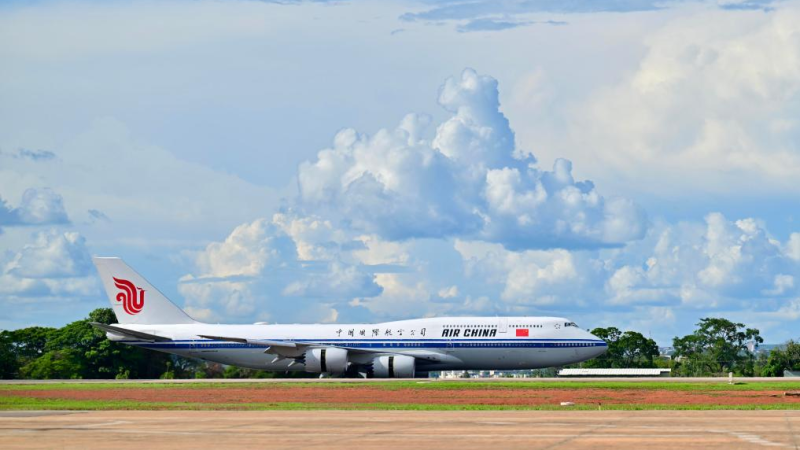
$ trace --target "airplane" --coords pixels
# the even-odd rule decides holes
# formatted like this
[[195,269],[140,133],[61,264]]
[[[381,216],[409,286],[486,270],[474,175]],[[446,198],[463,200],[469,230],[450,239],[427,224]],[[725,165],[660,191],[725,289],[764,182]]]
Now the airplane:
[[235,366],[270,371],[302,371],[331,377],[422,378],[432,371],[455,370],[513,370],[555,367],[581,362],[603,354],[607,349],[606,342],[584,330],[568,319],[556,317],[446,317],[415,319],[371,324],[209,324],[195,321],[118,257],[93,257],[94,262],[119,323],[111,325],[92,323],[94,327],[104,331],[110,340],[138,347]]

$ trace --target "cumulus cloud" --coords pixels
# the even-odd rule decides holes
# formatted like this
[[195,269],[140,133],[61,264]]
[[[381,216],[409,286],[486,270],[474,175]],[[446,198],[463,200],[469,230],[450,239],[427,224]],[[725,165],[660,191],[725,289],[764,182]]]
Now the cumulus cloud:
[[52,231],[36,233],[32,243],[25,245],[6,268],[6,272],[25,278],[58,278],[86,276],[91,266],[91,261],[85,243],[85,239],[76,232],[59,233]]
[[672,224],[660,223],[652,228],[644,239],[618,249],[604,249],[592,251],[542,250],[511,251],[497,244],[478,241],[455,241],[454,246],[464,262],[465,277],[478,279],[497,287],[496,292],[510,310],[564,308],[577,311],[599,305],[612,309],[637,307],[664,308],[662,312],[680,307],[688,310],[742,308],[762,311],[778,307],[798,295],[797,278],[800,274],[800,263],[792,258],[790,242],[784,243],[771,237],[763,224],[753,219],[729,220],[719,213],[708,214],[703,223],[687,222]]
[[579,268],[581,264],[571,252],[562,249],[544,250],[510,251],[497,244],[475,241],[458,241],[454,245],[464,261],[464,269],[467,277],[477,277],[502,286],[500,297],[503,301],[518,305],[543,306],[555,304],[575,306],[584,303],[580,296],[585,289],[585,277],[589,274]]
[[643,236],[647,222],[644,212],[629,200],[601,197],[591,181],[574,181],[570,161],[557,160],[552,171],[538,169],[533,158],[522,156],[515,146],[514,134],[500,109],[497,81],[467,68],[460,76],[448,79],[440,89],[439,104],[452,115],[437,127],[431,140],[425,138],[430,119],[426,116],[408,115],[395,130],[381,130],[370,136],[348,129],[338,132],[331,147],[320,152],[316,161],[303,163],[299,170],[300,206],[337,221],[346,222],[356,229],[388,239],[467,237],[484,239],[517,249],[565,247],[588,248],[619,245]]
[[646,240],[654,243],[649,250],[630,249],[629,255],[616,255],[617,266],[605,287],[613,303],[637,303],[659,301],[671,301],[693,307],[719,307],[737,301],[783,298],[798,293],[793,279],[800,273],[800,265],[784,252],[785,245],[770,237],[763,225],[752,219],[730,221],[719,213],[708,214],[704,226],[685,224],[663,227]]
[[97,293],[97,284],[95,278],[91,276],[91,259],[84,239],[78,232],[62,232],[53,229],[35,233],[32,237],[32,241],[25,245],[18,251],[9,253],[0,273],[0,299],[7,300],[35,297],[45,299],[57,296],[66,297],[85,296]]
[[647,52],[632,72],[616,85],[596,90],[586,102],[574,106],[568,113],[571,155],[591,157],[599,161],[590,171],[611,173],[624,184],[635,183],[648,191],[667,193],[725,192],[745,178],[760,180],[750,186],[752,192],[796,192],[798,186],[795,181],[800,170],[800,149],[797,144],[800,83],[800,39],[797,32],[800,10],[788,4],[770,13],[710,10],[674,20],[645,39]]
[[318,300],[322,299],[330,303],[318,310],[311,301],[304,307],[293,311],[289,316],[298,317],[299,312],[310,319],[314,310],[321,315],[316,321],[339,316],[334,307],[337,302],[345,302],[357,296],[368,297],[381,294],[382,288],[374,281],[374,274],[350,254],[350,249],[365,250],[357,239],[346,240],[343,232],[336,230],[323,220],[313,217],[300,217],[287,213],[277,213],[271,219],[259,219],[236,227],[224,241],[210,243],[205,249],[193,255],[195,270],[181,279],[178,290],[186,299],[187,311],[193,311],[197,317],[221,317],[234,318],[249,317],[258,312],[261,318],[271,317],[272,312],[289,310],[285,307],[300,298]]
[[49,188],[38,189],[30,188],[23,193],[19,206],[15,207],[10,207],[0,198],[0,225],[12,226],[15,225],[41,225],[64,224],[69,222],[66,211],[64,207],[62,197]]

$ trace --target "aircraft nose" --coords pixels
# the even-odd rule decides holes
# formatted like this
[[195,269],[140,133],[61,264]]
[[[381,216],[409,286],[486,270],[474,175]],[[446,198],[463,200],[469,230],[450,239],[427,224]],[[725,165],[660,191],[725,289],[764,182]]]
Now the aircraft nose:
[[599,356],[603,354],[608,350],[608,346],[606,342],[602,339],[588,332],[586,333],[590,336],[588,337],[594,341],[594,346],[592,347],[593,351],[593,357]]

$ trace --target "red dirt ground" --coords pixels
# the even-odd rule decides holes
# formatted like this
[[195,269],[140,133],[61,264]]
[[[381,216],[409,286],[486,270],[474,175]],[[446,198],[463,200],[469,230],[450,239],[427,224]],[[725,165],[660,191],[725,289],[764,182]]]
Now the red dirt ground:
[[30,397],[48,399],[101,400],[126,400],[148,402],[235,403],[266,403],[289,402],[317,404],[345,404],[368,403],[505,405],[557,405],[565,400],[581,404],[648,404],[681,405],[705,404],[716,405],[765,404],[797,404],[800,408],[800,397],[785,397],[782,391],[683,391],[632,389],[465,389],[442,390],[408,389],[389,390],[366,386],[345,388],[307,387],[260,387],[211,389],[199,388],[118,389],[86,390],[26,390],[0,391],[0,396]]

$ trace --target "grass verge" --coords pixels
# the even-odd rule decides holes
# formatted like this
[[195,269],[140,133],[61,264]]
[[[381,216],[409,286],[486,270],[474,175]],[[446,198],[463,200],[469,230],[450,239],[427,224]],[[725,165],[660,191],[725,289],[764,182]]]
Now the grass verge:
[[565,407],[554,405],[521,406],[511,405],[468,405],[368,403],[341,404],[321,403],[292,403],[286,402],[264,403],[199,403],[177,402],[146,402],[122,400],[116,401],[53,399],[44,399],[20,397],[0,397],[0,410],[63,410],[86,411],[113,410],[204,410],[259,411],[330,410],[386,410],[409,411],[507,411],[528,410],[532,411],[607,410],[619,411],[664,410],[799,410],[800,405],[792,404],[696,405],[630,404],[606,405],[600,407],[590,404]]
[[632,382],[618,381],[582,382],[558,381],[545,382],[537,381],[516,381],[510,382],[498,381],[484,382],[468,381],[386,381],[363,383],[356,382],[340,383],[273,382],[212,383],[199,381],[195,383],[116,383],[112,381],[101,383],[52,383],[30,384],[0,384],[0,391],[61,390],[92,391],[96,390],[117,389],[241,389],[313,388],[320,389],[361,389],[368,388],[390,390],[410,389],[419,390],[532,390],[565,389],[574,390],[591,389],[632,390],[699,391],[781,391],[800,390],[800,381],[750,382],[738,382],[732,385],[728,384],[725,378],[717,382],[664,382],[652,381]]

